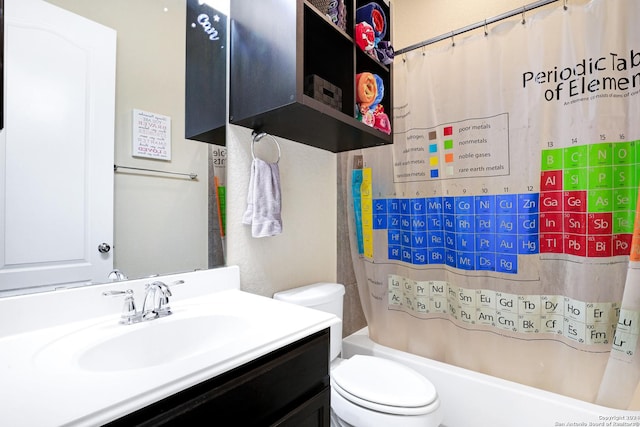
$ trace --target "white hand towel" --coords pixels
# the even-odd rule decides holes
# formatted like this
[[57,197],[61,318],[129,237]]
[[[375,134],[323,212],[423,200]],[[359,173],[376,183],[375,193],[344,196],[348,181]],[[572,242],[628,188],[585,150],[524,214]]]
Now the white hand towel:
[[279,235],[282,231],[281,206],[281,198],[279,168],[277,163],[268,163],[255,157],[252,162],[250,179],[247,200],[247,208],[243,216],[243,224],[252,225],[252,236],[258,238]]

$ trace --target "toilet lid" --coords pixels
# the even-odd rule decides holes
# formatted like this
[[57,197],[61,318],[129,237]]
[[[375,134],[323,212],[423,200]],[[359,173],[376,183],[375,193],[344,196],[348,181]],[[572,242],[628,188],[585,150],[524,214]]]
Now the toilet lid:
[[332,371],[331,376],[335,390],[347,399],[367,408],[385,412],[401,414],[423,412],[422,409],[437,400],[437,393],[433,384],[417,372],[394,361],[371,356],[356,355],[341,364]]

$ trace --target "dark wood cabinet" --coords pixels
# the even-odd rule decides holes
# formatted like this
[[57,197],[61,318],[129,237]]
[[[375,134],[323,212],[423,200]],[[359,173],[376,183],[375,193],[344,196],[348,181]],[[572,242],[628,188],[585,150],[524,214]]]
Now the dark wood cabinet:
[[207,4],[196,0],[187,0],[186,7],[186,29],[185,88],[185,138],[220,145],[226,145],[227,95],[227,17]]
[[[382,104],[387,115],[391,118],[393,110],[392,99],[392,66],[383,64],[361,51],[354,41],[354,31],[357,8],[368,3],[361,0],[345,0],[346,24],[343,30],[311,2],[303,0],[286,1],[278,0],[232,0],[230,6],[230,79],[229,122],[334,152],[339,152],[392,143],[392,136],[356,120],[356,74],[366,71],[379,75],[384,82],[385,92]],[[327,84],[321,88],[329,98],[329,102],[317,99],[309,90],[309,81],[318,78]],[[386,13],[387,26],[386,41],[391,33],[391,6],[385,0],[379,0],[378,3]]]
[[329,329],[325,329],[232,370],[217,376],[110,423],[108,426],[197,426],[204,425],[237,426],[328,427],[330,422],[329,345]]

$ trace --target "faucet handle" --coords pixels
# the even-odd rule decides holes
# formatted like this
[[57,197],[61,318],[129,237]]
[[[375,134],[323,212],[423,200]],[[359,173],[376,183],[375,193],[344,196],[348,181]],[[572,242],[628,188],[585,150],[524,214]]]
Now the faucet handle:
[[124,324],[131,324],[137,322],[137,312],[134,298],[134,294],[132,289],[128,289],[124,291],[107,291],[103,292],[103,296],[115,296],[124,294],[125,296],[124,304],[123,306],[119,323]]
[[159,281],[155,281],[150,285],[157,288],[160,293],[160,295],[157,301],[157,305],[156,309],[159,317],[168,315],[172,314],[169,304],[169,297],[173,295],[168,285],[163,282]]

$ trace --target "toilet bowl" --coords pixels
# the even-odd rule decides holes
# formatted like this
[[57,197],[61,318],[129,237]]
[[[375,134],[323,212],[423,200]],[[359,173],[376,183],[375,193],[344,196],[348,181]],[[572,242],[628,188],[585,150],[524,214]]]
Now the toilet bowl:
[[[424,377],[417,372],[397,362],[373,356],[356,355],[349,359],[339,359],[342,339],[342,324],[340,323],[331,328],[330,334],[331,426],[356,427],[437,427],[442,420],[438,395],[434,386]],[[317,283],[273,294],[275,299],[332,313],[342,320],[344,285],[332,283]]]

